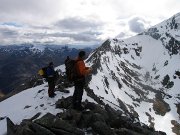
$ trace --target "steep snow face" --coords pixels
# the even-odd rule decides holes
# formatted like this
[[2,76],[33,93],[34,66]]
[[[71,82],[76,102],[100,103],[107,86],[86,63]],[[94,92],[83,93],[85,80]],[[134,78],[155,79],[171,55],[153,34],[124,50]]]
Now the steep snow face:
[[116,39],[108,40],[91,55],[87,60],[88,65],[93,67],[93,73],[91,81],[89,82],[89,86],[94,92],[97,95],[101,98],[118,106],[125,111],[128,111],[134,114],[134,116],[138,117],[140,121],[153,127],[157,130],[165,131],[168,135],[172,135],[176,133],[175,129],[179,131],[178,126],[175,126],[174,122],[180,124],[179,115],[179,110],[180,94],[178,89],[180,86],[179,80],[180,74],[180,65],[179,61],[180,57],[180,14],[177,14],[171,18],[157,25],[138,35],[128,39],[124,40],[120,40]]

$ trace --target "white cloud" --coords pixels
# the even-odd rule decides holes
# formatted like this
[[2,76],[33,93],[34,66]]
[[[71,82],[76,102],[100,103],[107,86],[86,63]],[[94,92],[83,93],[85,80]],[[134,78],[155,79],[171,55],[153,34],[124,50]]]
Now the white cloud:
[[147,27],[146,27],[148,24],[148,22],[142,18],[140,17],[135,17],[128,22],[129,26],[129,27],[132,32],[139,33],[143,32]]
[[[1,43],[9,43],[16,42],[14,43],[25,42],[53,42],[57,43],[74,42],[82,42],[86,43],[93,42],[99,42],[100,40],[104,40],[110,37],[114,37],[121,34],[121,37],[128,37],[137,33],[148,27],[156,24],[166,19],[179,12],[180,1],[176,0],[132,0],[0,0],[0,28],[1,26],[0,37]],[[92,35],[83,33],[91,33],[92,31],[97,34]]]
[[47,24],[51,23],[54,19],[57,19],[57,17],[60,11],[63,7],[61,1],[57,0],[37,0],[39,1],[33,0],[0,0],[0,17],[1,15],[0,21],[13,22],[19,22],[27,24]]
[[56,25],[54,26],[58,26],[57,27],[69,30],[80,30],[82,31],[92,29],[97,29],[98,27],[102,27],[100,26],[104,24],[101,22],[94,21],[89,19],[87,20],[83,18],[76,17],[72,17],[70,18],[66,18],[62,20],[60,20],[54,24]]

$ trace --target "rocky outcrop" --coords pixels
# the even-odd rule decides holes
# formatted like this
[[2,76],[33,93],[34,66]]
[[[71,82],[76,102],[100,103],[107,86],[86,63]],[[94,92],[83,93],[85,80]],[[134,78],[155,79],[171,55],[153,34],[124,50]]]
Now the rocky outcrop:
[[71,105],[72,101],[72,97],[68,97],[68,98],[61,99],[56,103],[56,107],[59,108],[64,109],[64,111],[55,115],[48,113],[39,119],[37,119],[33,121],[34,117],[33,119],[23,120],[20,125],[15,125],[8,117],[7,120],[7,135],[82,135],[89,134],[98,135],[96,134],[103,135],[142,135],[146,134],[151,135],[165,135],[165,133],[159,131],[155,131],[154,129],[136,121],[131,117],[122,116],[122,112],[115,110],[108,105],[100,105],[86,101],[82,103],[84,109],[82,111],[74,110]]
[[171,110],[169,104],[164,101],[161,94],[156,94],[156,97],[154,101],[153,102],[153,108],[156,114],[163,116],[168,112]]
[[180,125],[177,121],[173,120],[171,122],[173,126],[172,129],[172,130],[176,135],[180,135]]
[[1,91],[0,89],[0,97],[1,99],[4,95]]

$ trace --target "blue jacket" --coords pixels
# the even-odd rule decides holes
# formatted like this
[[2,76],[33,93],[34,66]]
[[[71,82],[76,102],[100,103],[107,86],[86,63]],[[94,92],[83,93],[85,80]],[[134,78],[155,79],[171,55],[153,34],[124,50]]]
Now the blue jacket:
[[55,71],[53,67],[48,67],[46,71],[47,76],[50,77],[54,77],[55,75]]

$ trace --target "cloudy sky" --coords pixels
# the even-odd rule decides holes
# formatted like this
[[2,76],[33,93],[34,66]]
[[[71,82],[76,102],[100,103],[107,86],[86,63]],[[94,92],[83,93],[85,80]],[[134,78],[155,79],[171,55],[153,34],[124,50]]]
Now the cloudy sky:
[[0,44],[36,43],[63,44],[83,44],[90,45],[99,44],[103,42],[104,40],[118,36],[120,38],[126,38],[134,35],[141,32],[146,29],[172,16],[180,11],[180,0],[0,0]]

